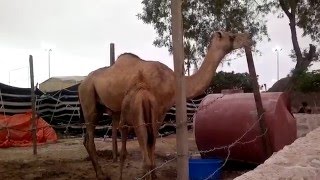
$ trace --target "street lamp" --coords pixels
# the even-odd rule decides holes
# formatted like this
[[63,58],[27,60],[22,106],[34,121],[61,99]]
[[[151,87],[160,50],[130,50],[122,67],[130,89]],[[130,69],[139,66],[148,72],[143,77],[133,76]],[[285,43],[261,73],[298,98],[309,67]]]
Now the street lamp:
[[51,67],[50,69],[51,64],[50,59],[51,61],[50,57],[51,58],[50,56],[53,49],[55,49],[55,45],[53,44],[49,44],[43,41],[41,43],[41,47],[44,51],[48,51],[48,74],[50,79],[51,75]]
[[277,46],[274,50],[277,54],[277,81],[279,81],[279,52],[283,49]]
[[52,51],[52,49],[49,49],[48,52],[48,67],[49,77],[48,80],[51,76],[50,75],[50,54]]

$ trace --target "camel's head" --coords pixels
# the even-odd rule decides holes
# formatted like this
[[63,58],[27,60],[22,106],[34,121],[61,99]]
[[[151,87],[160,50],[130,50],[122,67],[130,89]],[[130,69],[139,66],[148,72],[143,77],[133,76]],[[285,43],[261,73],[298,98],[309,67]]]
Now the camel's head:
[[231,52],[233,50],[247,46],[251,46],[252,45],[252,41],[248,33],[243,33],[235,34],[227,32],[223,32],[219,31],[213,33],[210,44],[209,43],[209,48],[219,49],[223,50],[227,53]]

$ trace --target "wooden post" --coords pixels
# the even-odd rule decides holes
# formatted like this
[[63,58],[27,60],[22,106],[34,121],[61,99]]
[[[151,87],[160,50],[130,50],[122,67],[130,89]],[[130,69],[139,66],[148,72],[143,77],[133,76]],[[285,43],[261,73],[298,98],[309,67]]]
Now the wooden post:
[[[245,47],[245,51],[247,59],[248,67],[252,82],[253,86],[254,97],[258,114],[260,129],[261,129],[261,133],[264,133],[265,132],[267,127],[266,126],[264,113],[264,109],[262,103],[261,97],[259,89],[259,86],[257,81],[257,77],[253,60],[251,49],[250,47]],[[265,152],[267,156],[270,156],[272,154],[272,150],[270,140],[267,132],[262,138],[264,149]]]
[[172,17],[171,21],[172,25],[172,31],[173,51],[174,65],[174,69],[176,80],[176,85],[175,89],[176,95],[176,116],[177,130],[176,128],[177,136],[176,142],[177,150],[177,156],[178,154],[177,163],[177,180],[185,180],[189,179],[188,153],[188,133],[187,126],[186,103],[185,78],[184,73],[185,75],[184,68],[184,55],[183,38],[182,15],[181,9],[182,1],[180,0],[171,0],[171,11]]
[[115,62],[115,54],[114,43],[110,43],[110,66],[112,66]]
[[32,115],[31,120],[32,124],[31,129],[32,129],[32,133],[33,149],[33,154],[36,155],[37,153],[37,142],[36,131],[37,131],[36,127],[35,108],[35,97],[34,84],[34,80],[33,63],[33,59],[32,55],[29,55],[29,65],[30,69],[31,89],[31,97]]
[[[119,123],[120,122],[116,122],[120,120],[120,115],[116,114],[111,114],[112,120],[112,148],[113,162],[116,162],[117,160],[118,149],[117,142],[117,127]],[[114,43],[110,43],[110,66],[112,66],[115,62],[115,54]]]

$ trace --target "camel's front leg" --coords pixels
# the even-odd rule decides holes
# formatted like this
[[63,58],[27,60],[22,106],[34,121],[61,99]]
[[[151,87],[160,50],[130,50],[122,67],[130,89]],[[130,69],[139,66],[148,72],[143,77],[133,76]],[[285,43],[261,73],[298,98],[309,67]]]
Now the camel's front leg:
[[92,121],[88,121],[86,125],[86,134],[83,143],[88,153],[91,160],[96,173],[96,177],[100,180],[101,179],[106,179],[106,178],[103,173],[101,169],[101,167],[98,162],[98,157],[96,151],[96,149],[94,141],[94,134],[95,126]]
[[112,116],[112,148],[113,162],[117,162],[118,153],[117,136],[117,129],[119,125],[120,118],[120,114],[116,113],[113,113]]

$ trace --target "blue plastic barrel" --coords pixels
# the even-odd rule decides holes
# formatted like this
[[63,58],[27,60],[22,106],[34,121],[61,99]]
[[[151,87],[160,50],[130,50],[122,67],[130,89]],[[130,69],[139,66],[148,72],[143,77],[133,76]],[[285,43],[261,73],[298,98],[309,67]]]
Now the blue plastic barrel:
[[[194,158],[190,158],[189,161],[189,179],[192,180],[201,180],[206,179],[210,176],[211,176],[210,180],[213,180],[220,179],[221,171],[221,169],[219,169],[222,165],[223,164],[223,160],[219,159],[208,159]],[[214,174],[214,175],[211,174],[215,173]]]

